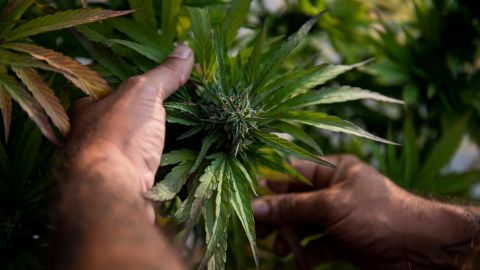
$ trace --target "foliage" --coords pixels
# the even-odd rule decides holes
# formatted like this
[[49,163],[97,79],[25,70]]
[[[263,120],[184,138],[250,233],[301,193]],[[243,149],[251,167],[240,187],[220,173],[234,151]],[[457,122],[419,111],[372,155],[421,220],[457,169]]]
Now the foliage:
[[[161,201],[171,200],[181,189],[184,183],[189,182],[194,186],[174,215],[177,220],[185,223],[184,237],[188,236],[196,223],[203,217],[205,228],[206,253],[198,268],[223,269],[226,259],[229,219],[239,220],[245,232],[258,267],[251,199],[257,192],[256,174],[259,165],[288,174],[306,182],[283,158],[290,155],[328,166],[332,165],[318,157],[320,148],[309,135],[299,130],[298,125],[309,125],[336,132],[342,132],[386,143],[390,142],[369,133],[349,122],[335,116],[301,109],[311,105],[335,103],[349,100],[370,99],[398,103],[403,102],[361,89],[344,86],[330,86],[324,84],[339,75],[367,62],[349,66],[324,64],[310,66],[287,72],[282,68],[282,63],[305,37],[321,15],[313,17],[283,43],[273,42],[267,36],[264,28],[258,32],[251,44],[233,55],[228,54],[234,36],[244,19],[251,1],[238,0],[232,3],[223,20],[216,21],[212,19],[212,10],[208,8],[188,8],[192,24],[193,39],[192,44],[198,58],[199,65],[194,76],[195,87],[183,89],[165,103],[168,122],[187,126],[188,130],[178,138],[180,147],[183,140],[203,141],[199,149],[175,150],[164,155],[162,166],[178,164],[149,193],[150,198]],[[278,136],[277,133],[286,133],[303,141],[305,148]],[[323,85],[323,89],[313,90]]]
[[[8,139],[12,106],[11,99],[14,99],[38,126],[44,135],[53,142],[58,143],[55,135],[49,124],[48,116],[65,136],[69,131],[70,127],[68,118],[59,100],[53,91],[36,70],[39,69],[56,72],[63,75],[79,88],[89,95],[98,98],[109,93],[110,89],[107,83],[93,71],[69,57],[54,51],[25,41],[26,38],[42,33],[71,27],[127,14],[130,11],[114,11],[98,9],[84,9],[63,11],[38,17],[25,22],[21,21],[22,16],[34,2],[33,0],[9,1],[3,9],[0,15],[0,94],[1,98],[0,107],[2,112],[5,135]],[[15,73],[18,79],[13,76],[11,72]]]

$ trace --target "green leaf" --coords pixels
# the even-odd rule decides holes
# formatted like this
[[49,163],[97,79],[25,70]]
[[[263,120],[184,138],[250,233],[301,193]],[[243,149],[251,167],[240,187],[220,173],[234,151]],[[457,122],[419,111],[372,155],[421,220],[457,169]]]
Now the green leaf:
[[231,186],[231,192],[232,192],[230,200],[231,205],[240,221],[243,227],[249,241],[250,245],[257,269],[259,268],[259,264],[257,254],[256,246],[255,225],[251,203],[252,199],[252,193],[249,189],[247,182],[243,174],[239,173],[232,169],[232,165],[229,166],[230,170],[227,170],[226,173],[229,177],[229,182]]
[[278,121],[273,124],[269,124],[269,126],[276,130],[280,132],[284,132],[292,136],[296,139],[304,143],[309,146],[313,149],[319,154],[322,154],[322,151],[316,141],[304,131],[300,128],[294,125],[284,121]]
[[323,13],[323,11],[312,18],[303,25],[297,32],[292,35],[282,44],[278,50],[274,52],[262,68],[258,77],[258,78],[262,78],[255,84],[256,88],[266,82],[267,82],[274,70],[278,67],[279,63],[287,57],[299,43],[308,33]]
[[176,164],[183,161],[192,161],[196,159],[197,154],[193,151],[185,149],[180,149],[182,150],[174,150],[170,152],[166,153],[162,155],[161,165],[159,166],[164,166]]
[[266,106],[268,108],[273,107],[283,102],[287,98],[292,96],[296,94],[300,94],[308,90],[323,84],[328,81],[352,69],[365,64],[369,62],[369,60],[363,62],[352,65],[332,65],[320,66],[306,70],[303,76],[286,85],[281,89],[274,92],[270,91],[266,93],[268,95],[272,94],[270,100]]
[[21,39],[30,36],[45,32],[74,27],[79,25],[98,21],[131,13],[131,11],[115,11],[99,9],[79,9],[75,10],[61,11],[53,14],[40,17],[27,22],[11,30],[5,34],[5,41],[11,41]]
[[440,173],[443,167],[449,162],[459,145],[466,130],[469,116],[467,114],[457,121],[446,130],[443,135],[438,141],[430,152],[420,171],[420,172],[417,176],[419,186],[428,186]]
[[204,159],[208,151],[214,142],[215,143],[221,136],[222,135],[216,132],[211,132],[213,133],[210,133],[203,139],[201,148],[196,160],[194,164],[190,170],[190,174],[197,170],[201,163]]
[[189,12],[192,23],[192,30],[194,37],[192,41],[193,48],[198,62],[202,68],[203,76],[208,79],[211,75],[212,66],[213,62],[213,41],[212,28],[210,20],[210,15],[208,9],[194,8],[188,8],[188,12]]
[[162,22],[161,24],[162,36],[168,44],[173,44],[176,32],[176,27],[179,13],[182,1],[180,0],[175,1],[167,0],[162,0]]
[[127,80],[129,77],[133,76],[134,72],[130,66],[124,60],[119,57],[115,55],[103,45],[94,43],[89,40],[82,34],[73,30],[73,34],[83,47],[83,48],[87,50],[91,57],[108,70],[121,81]]
[[145,195],[149,198],[156,201],[164,201],[173,199],[177,193],[181,190],[182,187],[186,182],[190,174],[189,172],[193,165],[193,161],[186,160],[182,162],[171,170],[171,172],[166,175],[165,178],[158,183],[149,191]]
[[212,195],[213,191],[217,188],[219,181],[224,178],[225,157],[222,153],[215,158],[200,177],[196,184],[196,188],[192,191],[174,216],[181,221],[188,219],[185,228],[186,234],[189,233],[198,220],[202,208],[206,202]]
[[[269,152],[264,150],[259,150],[261,151],[257,151],[258,155],[253,155],[253,159],[257,162],[257,165],[260,165],[259,173],[262,174],[262,170],[261,166],[263,166],[278,172],[285,174],[293,178],[310,186],[312,185],[311,181],[306,178],[301,174],[294,168],[287,163],[284,158],[280,156],[276,153],[272,151]],[[271,180],[276,180],[274,179],[268,179]]]
[[404,137],[404,141],[403,145],[404,149],[403,156],[403,161],[405,162],[404,179],[404,183],[410,183],[416,178],[416,174],[418,174],[419,162],[419,146],[417,143],[417,136],[415,131],[415,127],[411,116],[407,116],[405,120],[403,129]]
[[151,49],[161,50],[165,55],[169,53],[170,46],[166,46],[156,31],[156,28],[148,28],[131,20],[126,18],[120,17],[108,21],[107,23],[119,31],[125,34],[129,37],[135,42],[143,45]]
[[36,101],[22,86],[16,79],[12,77],[5,73],[0,73],[0,83],[9,94],[20,106],[38,126],[43,134],[51,141],[57,144],[59,144],[57,139],[49,123],[48,118],[45,113],[41,107]]
[[290,154],[302,159],[308,160],[324,165],[331,167],[336,167],[328,162],[319,158],[315,155],[300,147],[292,143],[273,134],[266,133],[260,132],[255,133],[255,138],[269,146],[285,153]]
[[133,17],[136,22],[146,28],[151,29],[157,29],[157,24],[155,14],[155,8],[152,0],[128,0],[130,8],[130,9],[135,10],[137,10],[133,13]]
[[156,62],[157,63],[159,63],[165,59],[167,55],[166,53],[158,49],[151,48],[138,43],[126,40],[114,39],[109,39],[108,42],[119,44],[126,47],[131,49],[144,56]]
[[396,144],[396,143],[383,139],[370,133],[347,121],[335,116],[333,116],[318,112],[304,111],[291,111],[283,114],[279,117],[283,120],[293,121],[308,125],[314,126],[318,128],[324,129],[336,132],[341,132],[362,137],[376,141],[389,144]]
[[255,181],[257,180],[252,179],[251,175],[244,166],[238,159],[234,158],[229,159],[232,170],[234,172],[238,175],[243,175],[245,182],[246,180],[249,184],[251,191],[254,195],[258,195],[256,190],[258,185],[259,184]]
[[204,269],[208,264],[208,269],[223,269],[226,261],[226,255],[228,235],[228,222],[230,214],[230,191],[229,180],[227,177],[218,178],[218,184],[215,193],[215,197],[208,200],[204,213],[205,221],[206,242],[207,244],[206,252],[198,269]]
[[256,79],[258,74],[258,70],[260,67],[261,60],[261,56],[265,41],[266,37],[267,27],[267,22],[265,22],[260,32],[258,33],[254,43],[252,52],[248,59],[248,63],[247,67],[249,78],[250,81],[255,82]]
[[347,86],[336,86],[332,87],[329,87],[315,91],[310,91],[296,96],[280,104],[272,109],[270,113],[274,113],[292,109],[321,104],[329,104],[350,101],[364,99],[368,99],[399,104],[404,104],[403,101],[387,97],[381,94],[355,87]]
[[[16,0],[14,1],[10,0],[6,6],[5,6],[0,14],[1,21],[11,21],[15,22],[19,20],[27,9],[36,1],[32,0]],[[13,24],[1,25],[0,26],[0,31],[1,35],[0,36],[5,36],[5,32],[9,30],[13,27],[15,23],[11,23]]]
[[189,138],[202,131],[205,127],[204,125],[199,125],[192,128],[188,131],[183,134],[177,138],[177,140],[181,140]]
[[177,111],[189,114],[194,117],[197,118],[200,116],[199,112],[198,112],[193,104],[191,104],[180,102],[166,102],[165,101],[164,106],[167,112],[167,114],[174,111]]
[[230,46],[233,42],[237,34],[240,27],[245,20],[247,16],[250,6],[251,0],[233,0],[232,5],[228,11],[225,20],[224,24],[223,29],[227,34],[226,38],[227,46]]

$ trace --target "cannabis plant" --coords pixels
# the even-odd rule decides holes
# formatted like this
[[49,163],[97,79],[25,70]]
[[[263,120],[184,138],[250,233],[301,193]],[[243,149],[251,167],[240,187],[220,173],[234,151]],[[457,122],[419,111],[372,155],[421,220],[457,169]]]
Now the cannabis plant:
[[[276,40],[268,39],[264,28],[258,32],[252,44],[234,54],[230,50],[236,35],[248,12],[250,1],[232,1],[232,6],[221,20],[212,18],[211,10],[207,8],[188,8],[192,24],[193,37],[191,42],[196,54],[198,65],[192,80],[196,86],[183,89],[165,103],[168,122],[189,127],[178,139],[178,146],[189,140],[202,141],[200,148],[179,148],[163,155],[162,166],[173,166],[172,170],[147,194],[150,198],[160,201],[173,200],[188,181],[190,187],[188,194],[174,214],[176,221],[185,222],[184,238],[188,236],[201,217],[205,226],[206,253],[198,268],[223,269],[225,263],[230,220],[239,220],[247,236],[258,269],[258,262],[251,201],[258,188],[257,173],[263,168],[284,173],[309,185],[309,181],[288,164],[287,157],[292,156],[332,167],[333,165],[319,157],[321,148],[300,126],[307,125],[327,130],[346,133],[385,143],[392,143],[370,133],[351,123],[338,117],[304,109],[313,105],[334,103],[362,99],[372,99],[386,102],[403,103],[370,91],[348,86],[330,85],[314,90],[340,74],[367,63],[363,62],[355,65],[334,65],[326,64],[309,66],[292,70],[285,70],[281,63],[290,56],[321,15],[315,16],[281,44]],[[300,142],[294,144],[279,133],[289,135]]]
[[12,104],[11,99],[15,100],[38,126],[44,135],[52,141],[57,142],[56,137],[49,123],[48,116],[62,134],[67,134],[70,128],[68,118],[63,107],[53,91],[43,78],[37,69],[55,72],[61,74],[88,95],[98,98],[110,93],[110,89],[106,81],[95,72],[71,58],[53,50],[35,44],[26,40],[35,35],[47,32],[76,26],[127,14],[131,11],[114,11],[99,9],[83,9],[62,11],[35,18],[29,21],[22,21],[22,15],[36,2],[33,0],[14,0],[7,3],[0,14],[0,108],[2,112],[5,138],[8,138],[11,116]]

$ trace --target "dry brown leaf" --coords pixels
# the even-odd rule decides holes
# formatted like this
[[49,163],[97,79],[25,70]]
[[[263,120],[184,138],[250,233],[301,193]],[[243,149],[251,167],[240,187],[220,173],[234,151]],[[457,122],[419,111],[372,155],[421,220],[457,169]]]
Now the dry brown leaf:
[[52,66],[64,72],[63,75],[75,85],[86,93],[86,94],[98,99],[111,93],[111,89],[105,80],[92,70],[69,57],[55,51],[32,44],[22,43],[10,43],[3,46],[15,50],[25,52],[30,54],[37,59],[45,61]]
[[25,68],[13,67],[13,69],[17,75],[32,93],[34,97],[39,103],[45,111],[52,121],[55,126],[59,128],[59,129],[63,135],[67,135],[70,130],[70,126],[69,119],[66,113],[59,100],[55,95],[52,89],[46,84],[41,76],[33,69],[29,68]]
[[11,98],[17,102],[20,106],[36,124],[39,128],[42,133],[52,142],[57,145],[60,145],[53,130],[50,125],[48,118],[44,110],[28,91],[24,89],[24,86],[19,83],[15,78],[5,73],[0,73],[0,83],[7,91]]
[[6,89],[1,85],[0,86],[0,108],[2,115],[4,128],[5,140],[8,141],[10,128],[11,119],[12,105],[11,97],[10,96]]

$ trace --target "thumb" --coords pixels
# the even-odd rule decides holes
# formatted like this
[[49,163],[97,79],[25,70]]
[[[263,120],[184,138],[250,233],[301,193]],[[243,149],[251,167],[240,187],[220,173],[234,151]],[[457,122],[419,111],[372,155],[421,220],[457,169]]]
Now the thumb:
[[311,192],[295,193],[267,196],[257,199],[253,203],[254,215],[256,220],[264,223],[280,225],[283,224],[304,224],[321,223],[325,221],[326,216],[325,212],[327,204],[324,194],[326,192],[321,190]]
[[193,52],[190,47],[182,44],[175,48],[175,49],[162,64],[142,75],[145,81],[148,81],[159,94],[163,101],[180,87],[185,84],[190,76],[194,62]]

